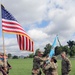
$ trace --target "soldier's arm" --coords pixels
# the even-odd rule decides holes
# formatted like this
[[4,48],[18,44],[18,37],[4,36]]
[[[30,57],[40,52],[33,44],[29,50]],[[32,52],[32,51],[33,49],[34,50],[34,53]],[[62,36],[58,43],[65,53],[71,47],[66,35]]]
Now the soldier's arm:
[[45,60],[41,57],[37,56],[34,57],[39,61],[43,61]]
[[0,69],[0,70],[3,74],[4,75],[8,75],[4,69],[3,70],[1,66]]
[[71,71],[71,66],[72,68],[71,62],[68,58],[66,61],[67,61],[67,65],[68,69],[67,67],[68,71]]
[[44,57],[39,57],[39,61],[40,60],[44,62],[48,60],[50,60]]
[[45,69],[54,68],[52,69],[57,69],[58,65],[54,63],[52,63],[48,64],[45,68]]
[[51,63],[47,65],[43,68],[46,70],[48,70],[51,66],[52,64]]

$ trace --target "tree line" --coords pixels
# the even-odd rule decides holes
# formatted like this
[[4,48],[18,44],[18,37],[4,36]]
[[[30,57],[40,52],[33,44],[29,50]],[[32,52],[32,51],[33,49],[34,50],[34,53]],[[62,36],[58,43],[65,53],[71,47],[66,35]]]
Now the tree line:
[[[67,43],[67,45],[62,46],[64,45],[56,46],[55,49],[55,54],[56,56],[61,54],[61,52],[65,51],[67,55],[71,56],[69,57],[74,57],[75,55],[75,41],[73,41],[69,40]],[[48,55],[51,49],[52,45],[49,43],[45,45],[47,46],[44,47],[44,52],[43,56],[44,56]],[[38,50],[40,50],[40,48],[39,48],[35,50],[35,54],[34,53],[30,54],[28,54],[30,55],[26,57],[28,58],[33,58],[35,56],[33,55],[37,55]],[[19,57],[15,55],[15,56],[12,57],[12,54],[9,53],[8,56],[8,58],[12,58],[11,57],[14,59],[18,59]],[[26,58],[25,56],[24,58]]]
[[[55,49],[55,54],[56,56],[61,54],[61,52],[65,51],[67,55],[69,55],[71,57],[75,56],[75,41],[73,41],[69,40],[67,43],[67,45],[62,46],[64,45],[56,46]],[[44,47],[44,55],[42,56],[44,56],[48,55],[51,49],[52,45],[50,43],[48,44]],[[35,56],[37,54],[38,50],[39,50],[41,49],[37,49],[35,53]]]

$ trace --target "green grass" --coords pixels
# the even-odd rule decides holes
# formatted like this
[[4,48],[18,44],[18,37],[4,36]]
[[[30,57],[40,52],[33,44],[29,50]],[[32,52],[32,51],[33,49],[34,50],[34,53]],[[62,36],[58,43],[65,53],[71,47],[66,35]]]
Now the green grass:
[[12,69],[10,70],[10,74],[8,75],[31,75],[32,63],[32,59],[12,59],[10,60],[9,61],[10,65],[11,63]]
[[[10,59],[9,62],[11,64],[12,68],[10,71],[9,75],[31,75],[32,66],[33,64],[32,65],[33,61],[32,63],[33,59],[26,58],[28,59]],[[75,75],[75,59],[71,59],[72,67],[72,72],[71,70],[70,75]],[[59,75],[61,75],[61,60],[58,60],[58,71]],[[44,75],[43,73],[42,75]]]

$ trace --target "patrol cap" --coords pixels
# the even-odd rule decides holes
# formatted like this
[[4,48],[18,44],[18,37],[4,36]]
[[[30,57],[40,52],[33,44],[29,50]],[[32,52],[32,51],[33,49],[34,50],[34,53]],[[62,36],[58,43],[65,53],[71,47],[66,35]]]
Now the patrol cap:
[[64,51],[60,54],[62,54],[66,55],[66,52]]
[[43,52],[39,50],[38,53],[43,54]]

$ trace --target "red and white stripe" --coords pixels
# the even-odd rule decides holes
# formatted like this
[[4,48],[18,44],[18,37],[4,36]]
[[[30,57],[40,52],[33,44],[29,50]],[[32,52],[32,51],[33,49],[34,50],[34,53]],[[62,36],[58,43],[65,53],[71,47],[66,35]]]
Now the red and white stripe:
[[17,34],[28,35],[26,33],[20,24],[16,21],[9,20],[3,19],[2,20],[2,28],[3,32],[12,33]]
[[20,50],[25,50],[33,52],[33,42],[24,30],[21,26],[17,21],[8,20],[4,19],[2,19],[2,31],[4,32],[17,34],[17,38]]
[[17,39],[19,46],[20,50],[24,50],[32,52],[34,52],[34,45],[32,40],[26,36],[22,35],[17,35]]

